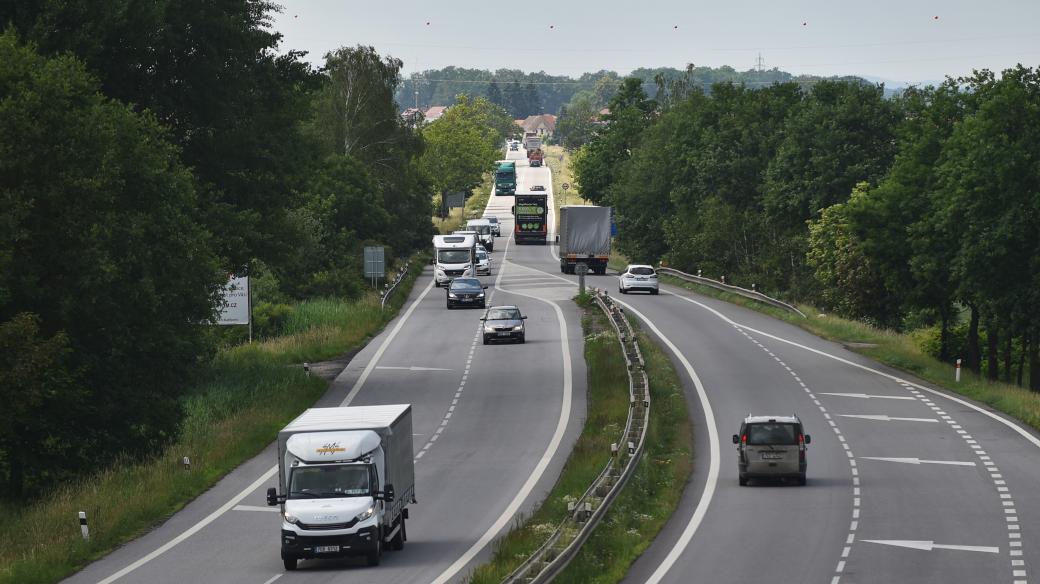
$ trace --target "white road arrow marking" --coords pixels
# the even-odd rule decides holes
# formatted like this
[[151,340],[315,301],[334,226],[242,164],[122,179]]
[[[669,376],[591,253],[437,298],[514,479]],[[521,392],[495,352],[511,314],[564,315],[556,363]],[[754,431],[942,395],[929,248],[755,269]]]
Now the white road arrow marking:
[[413,366],[409,367],[397,366],[377,366],[376,369],[385,370],[393,370],[416,371],[451,371],[451,369],[442,368],[424,367]]
[[930,460],[924,460],[917,458],[880,457],[858,457],[863,459],[893,462],[916,465],[925,464],[954,465],[955,466],[976,466],[975,462],[950,461]]
[[895,396],[875,395],[871,395],[860,393],[836,393],[818,392],[822,395],[857,398],[862,399],[885,399],[908,400],[916,400],[916,398],[911,396]]
[[894,540],[861,540],[872,543],[928,551],[939,549],[961,551],[968,551],[988,553],[999,553],[999,547],[937,544],[932,541]]
[[929,418],[894,417],[892,417],[885,415],[843,415],[841,417],[864,419],[878,421],[908,421],[925,422],[938,423],[938,420]]

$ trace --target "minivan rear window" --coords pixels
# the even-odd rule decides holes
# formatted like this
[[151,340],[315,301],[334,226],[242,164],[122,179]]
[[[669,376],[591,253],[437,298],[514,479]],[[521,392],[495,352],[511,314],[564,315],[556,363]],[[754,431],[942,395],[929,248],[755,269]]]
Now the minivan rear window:
[[747,443],[750,445],[798,445],[798,429],[796,424],[788,423],[756,423],[748,425],[747,432]]

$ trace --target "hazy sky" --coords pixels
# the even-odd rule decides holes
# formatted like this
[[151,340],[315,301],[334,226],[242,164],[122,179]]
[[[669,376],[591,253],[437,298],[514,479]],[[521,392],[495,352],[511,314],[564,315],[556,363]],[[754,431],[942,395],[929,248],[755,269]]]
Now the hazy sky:
[[606,68],[624,74],[637,67],[683,66],[687,63],[710,66],[730,65],[741,71],[754,67],[760,52],[766,68],[818,75],[859,74],[903,82],[929,81],[968,73],[975,68],[1002,69],[1020,62],[1030,66],[1040,65],[1040,0],[824,0],[616,1],[561,0],[501,3],[446,0],[417,2],[413,0],[281,0],[285,11],[275,19],[274,28],[284,34],[282,50],[299,49],[311,52],[307,59],[319,64],[327,51],[345,45],[367,44],[405,61],[405,73],[451,65],[484,69],[513,68],[574,76]]

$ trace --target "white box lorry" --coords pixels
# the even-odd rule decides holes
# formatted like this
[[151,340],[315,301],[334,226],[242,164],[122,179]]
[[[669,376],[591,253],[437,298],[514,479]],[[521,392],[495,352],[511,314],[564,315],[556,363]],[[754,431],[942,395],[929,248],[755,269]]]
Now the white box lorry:
[[432,260],[435,270],[435,285],[439,287],[447,284],[456,277],[472,277],[475,273],[475,267],[477,238],[476,234],[468,235],[456,235],[433,235],[434,256]]
[[585,205],[565,205],[560,207],[559,255],[561,272],[573,274],[578,264],[586,264],[592,273],[605,274],[611,247],[611,208]]
[[407,506],[415,501],[411,405],[405,404],[353,407],[309,408],[278,433],[278,488],[270,488],[267,493],[268,506],[281,505],[281,556],[286,570],[295,570],[300,559],[365,556],[369,565],[379,565],[384,547],[401,550],[406,540]]
[[479,241],[489,253],[493,252],[495,237],[492,224],[488,219],[480,218],[468,220],[466,226],[466,231],[473,231],[477,233]]

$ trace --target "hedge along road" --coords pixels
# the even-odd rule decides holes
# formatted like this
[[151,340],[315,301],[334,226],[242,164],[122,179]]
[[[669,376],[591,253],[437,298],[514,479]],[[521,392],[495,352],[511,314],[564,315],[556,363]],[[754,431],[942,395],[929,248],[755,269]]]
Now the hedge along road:
[[[66,582],[180,583],[185,581],[250,583],[363,581],[423,583],[457,581],[490,552],[487,545],[516,515],[532,509],[553,484],[579,432],[585,406],[585,370],[578,310],[553,291],[529,295],[556,301],[546,303],[492,289],[494,303],[519,303],[529,319],[526,345],[481,345],[478,335],[480,310],[445,310],[443,291],[433,287],[429,270],[417,282],[404,312],[352,360],[317,406],[413,403],[418,504],[412,507],[405,551],[386,553],[382,566],[369,568],[359,559],[304,561],[297,572],[284,573],[279,555],[279,516],[265,504],[265,489],[275,485],[273,446],[240,467],[161,526],[81,571]],[[493,252],[496,279],[506,251]],[[506,221],[502,233],[511,233],[512,221]],[[508,272],[499,279],[511,281],[517,277]],[[505,197],[488,205],[503,205]]]

